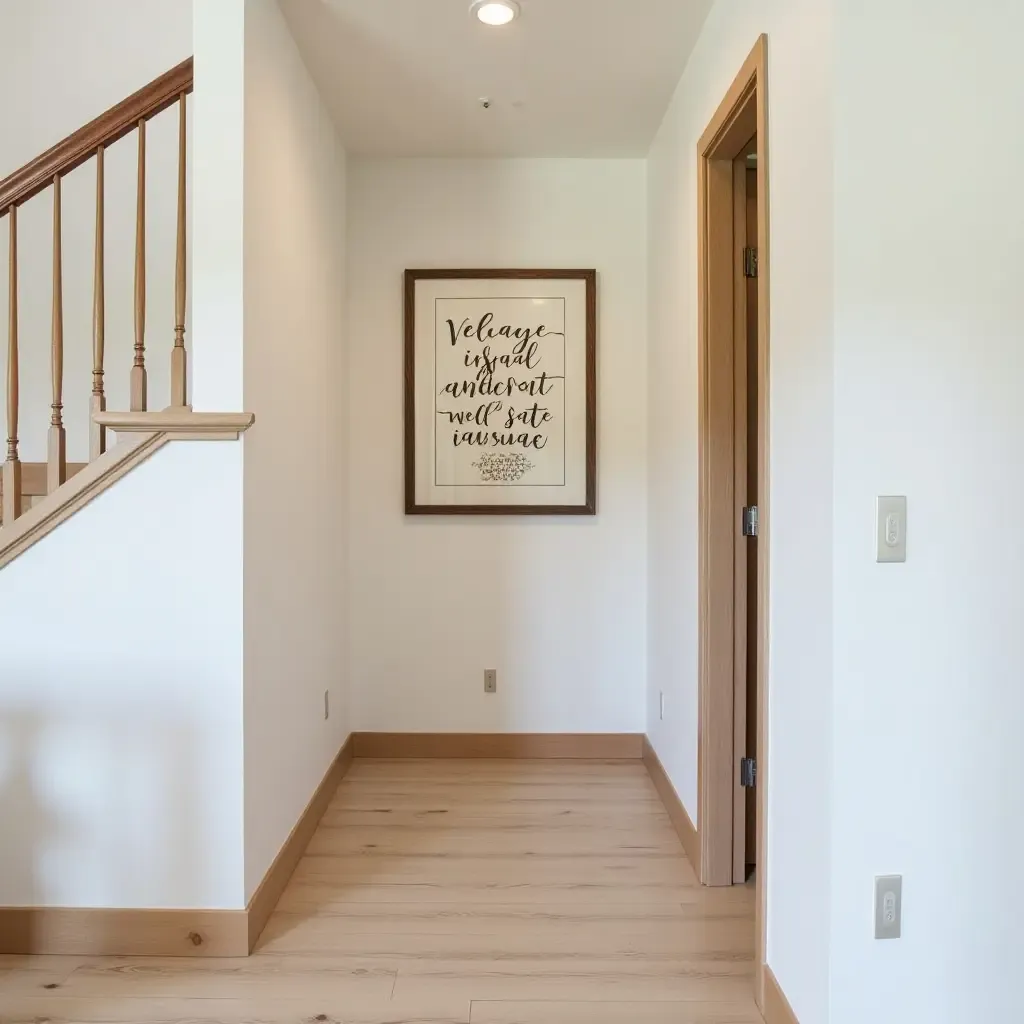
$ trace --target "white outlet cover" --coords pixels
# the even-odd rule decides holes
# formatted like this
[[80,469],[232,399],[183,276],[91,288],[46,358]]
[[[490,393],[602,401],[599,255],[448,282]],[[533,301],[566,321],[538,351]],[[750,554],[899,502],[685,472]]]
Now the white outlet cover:
[[877,563],[900,563],[906,561],[907,501],[906,496],[877,496],[876,531],[877,549],[876,558]]
[[875,880],[875,939],[880,940],[900,939],[902,924],[902,876],[898,875],[877,876]]

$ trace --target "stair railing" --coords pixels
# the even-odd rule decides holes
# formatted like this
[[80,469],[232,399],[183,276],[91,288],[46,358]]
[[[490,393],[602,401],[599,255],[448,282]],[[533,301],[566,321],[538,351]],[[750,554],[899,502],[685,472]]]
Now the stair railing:
[[[0,520],[7,527],[22,515],[26,470],[38,467],[22,464],[19,457],[18,209],[28,200],[50,188],[53,196],[52,295],[50,363],[51,373],[51,399],[44,487],[49,495],[69,480],[63,410],[64,378],[64,337],[61,178],[91,159],[96,161],[96,208],[94,256],[89,459],[93,462],[107,450],[106,425],[97,421],[107,409],[104,384],[105,316],[104,222],[105,218],[104,160],[106,148],[134,131],[138,138],[134,279],[134,343],[129,385],[130,412],[145,412],[148,408],[146,350],[146,124],[152,117],[178,104],[178,130],[174,324],[170,356],[171,364],[170,409],[187,409],[185,329],[186,310],[186,97],[193,89],[193,62],[190,57],[0,182],[0,220],[7,219],[9,257],[6,404],[7,446],[0,481]],[[39,472],[30,472],[35,483]]]

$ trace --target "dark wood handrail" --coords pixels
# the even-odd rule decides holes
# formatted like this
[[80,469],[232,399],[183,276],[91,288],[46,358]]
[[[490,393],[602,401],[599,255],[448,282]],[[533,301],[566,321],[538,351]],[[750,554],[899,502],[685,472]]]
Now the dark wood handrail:
[[67,174],[94,155],[99,146],[109,146],[136,128],[140,120],[147,120],[171,106],[184,93],[191,92],[193,87],[193,61],[190,57],[87,124],[0,182],[0,216],[6,214],[12,206],[19,206],[52,184],[55,176]]

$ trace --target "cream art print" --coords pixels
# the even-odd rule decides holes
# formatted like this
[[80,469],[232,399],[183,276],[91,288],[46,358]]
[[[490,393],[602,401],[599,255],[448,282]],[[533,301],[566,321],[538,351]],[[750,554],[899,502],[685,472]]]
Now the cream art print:
[[406,271],[406,511],[411,514],[593,514],[595,510],[596,274],[592,271]]

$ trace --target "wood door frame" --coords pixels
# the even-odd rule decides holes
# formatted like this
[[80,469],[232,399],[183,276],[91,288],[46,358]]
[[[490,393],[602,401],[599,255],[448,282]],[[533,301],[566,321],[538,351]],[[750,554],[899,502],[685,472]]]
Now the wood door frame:
[[769,455],[769,210],[766,72],[767,36],[760,36],[698,142],[698,368],[699,392],[699,641],[698,805],[699,873],[704,885],[733,885],[734,782],[740,765],[734,748],[735,582],[735,537],[740,525],[735,496],[734,352],[736,341],[734,214],[736,206],[734,161],[756,133],[758,209],[758,472],[760,514],[757,577],[757,706],[758,710],[757,861],[755,908],[755,997],[763,1008],[766,941],[766,832],[768,687]]

